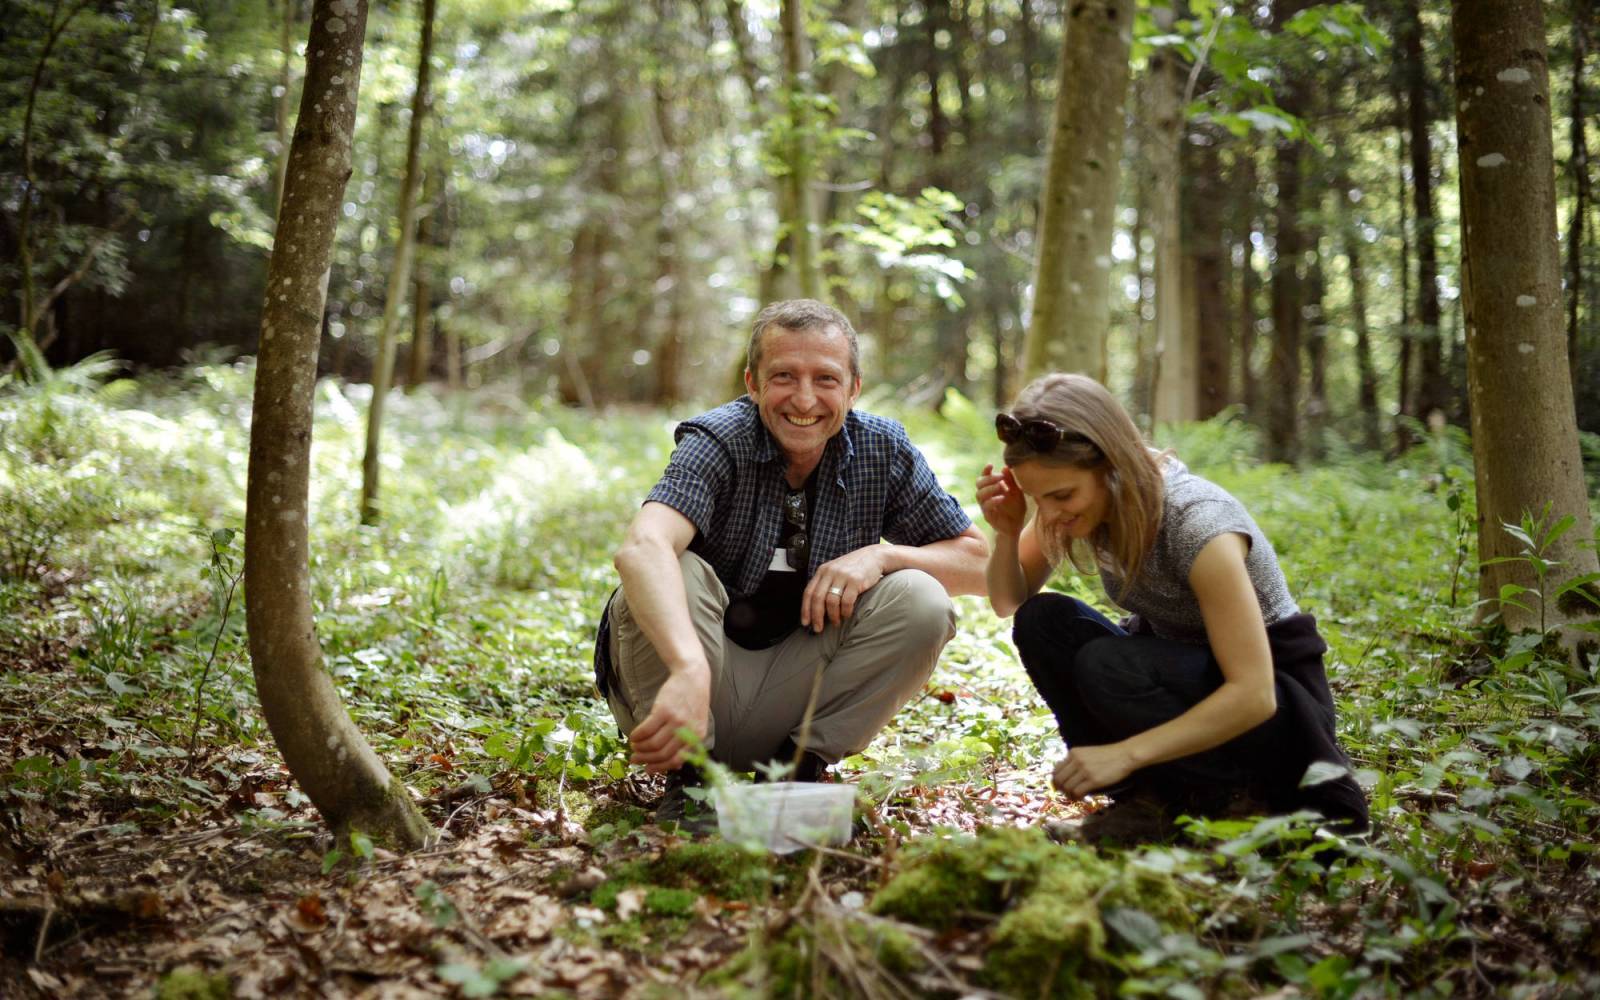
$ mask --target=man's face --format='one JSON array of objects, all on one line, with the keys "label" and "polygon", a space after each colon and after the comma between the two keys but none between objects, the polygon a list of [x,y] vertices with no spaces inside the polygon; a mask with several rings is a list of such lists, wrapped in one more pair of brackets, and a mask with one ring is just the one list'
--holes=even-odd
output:
[{"label": "man's face", "polygon": [[814,330],[795,330],[774,326],[763,332],[758,372],[745,371],[746,387],[764,422],[792,465],[819,458],[829,439],[839,432],[860,391],[860,381],[851,374],[848,340],[837,327]]}]

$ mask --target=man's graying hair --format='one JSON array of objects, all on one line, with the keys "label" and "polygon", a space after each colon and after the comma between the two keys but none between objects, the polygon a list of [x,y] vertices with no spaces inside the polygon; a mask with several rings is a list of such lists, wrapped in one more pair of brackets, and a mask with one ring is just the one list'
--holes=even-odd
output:
[{"label": "man's graying hair", "polygon": [[759,381],[763,334],[768,327],[775,326],[794,331],[824,330],[830,327],[837,328],[845,337],[848,343],[851,373],[854,379],[860,380],[860,352],[857,334],[847,317],[837,309],[813,299],[794,299],[772,303],[763,308],[753,320],[747,354],[747,370]]}]

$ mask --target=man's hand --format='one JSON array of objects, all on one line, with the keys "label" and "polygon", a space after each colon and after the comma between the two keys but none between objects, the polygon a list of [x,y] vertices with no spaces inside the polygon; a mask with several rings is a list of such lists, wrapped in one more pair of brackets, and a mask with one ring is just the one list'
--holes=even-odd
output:
[{"label": "man's hand", "polygon": [[1019,535],[1026,523],[1027,511],[1026,499],[1007,466],[996,473],[992,464],[986,466],[976,481],[977,490],[976,497],[983,516],[990,526],[998,533],[1014,536]]},{"label": "man's hand", "polygon": [[821,565],[808,584],[801,601],[801,625],[819,634],[827,624],[838,625],[853,614],[857,600],[885,576],[884,559],[887,546],[869,545]]},{"label": "man's hand", "polygon": [[1121,781],[1135,769],[1133,760],[1121,743],[1105,745],[1072,747],[1067,758],[1055,767],[1052,782],[1055,788],[1070,798],[1077,799]]},{"label": "man's hand", "polygon": [[710,702],[710,670],[704,664],[674,671],[658,691],[650,713],[628,736],[632,750],[631,763],[645,765],[648,772],[654,773],[675,770],[681,766],[688,744],[678,735],[681,729],[688,729],[701,741],[707,733]]}]

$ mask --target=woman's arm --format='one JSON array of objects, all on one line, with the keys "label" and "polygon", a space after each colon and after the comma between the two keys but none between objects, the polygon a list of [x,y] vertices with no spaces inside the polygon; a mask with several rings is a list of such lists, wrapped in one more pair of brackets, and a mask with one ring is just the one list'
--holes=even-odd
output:
[{"label": "woman's arm", "polygon": [[1122,780],[1132,771],[1216,747],[1270,719],[1277,710],[1272,660],[1260,608],[1246,568],[1247,542],[1243,535],[1229,533],[1210,540],[1197,557],[1188,577],[1204,618],[1209,644],[1224,677],[1221,686],[1178,717],[1114,744],[1074,748],[1054,774],[1056,788],[1077,798]]},{"label": "woman's arm", "polygon": [[1048,578],[1051,569],[1037,538],[1036,518],[1028,519],[1025,498],[1007,467],[997,472],[987,465],[977,481],[977,496],[983,516],[996,533],[986,569],[987,594],[994,612],[1002,618],[1011,616],[1023,602],[1038,592]]}]

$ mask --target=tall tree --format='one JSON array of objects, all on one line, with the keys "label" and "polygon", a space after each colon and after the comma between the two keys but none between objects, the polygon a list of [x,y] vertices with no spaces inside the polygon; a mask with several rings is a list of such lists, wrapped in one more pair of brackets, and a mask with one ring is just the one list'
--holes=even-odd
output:
[{"label": "tall tree", "polygon": [[1381,448],[1381,423],[1379,409],[1378,378],[1373,353],[1367,302],[1367,283],[1361,235],[1353,221],[1344,224],[1343,241],[1350,281],[1350,311],[1356,337],[1355,349],[1358,374],[1358,402],[1364,447],[1375,452]]},{"label": "tall tree", "polygon": [[246,506],[245,565],[247,628],[254,676],[265,719],[291,773],[338,836],[355,829],[405,847],[421,846],[433,833],[408,794],[364,740],[348,714],[322,662],[311,601],[308,532],[309,477],[316,364],[334,235],[352,162],[351,136],[354,130],[367,10],[364,0],[315,0],[311,21],[305,84],[293,139],[281,221],[269,265],[252,413]]},{"label": "tall tree", "polygon": [[299,0],[277,0],[281,6],[280,23],[280,71],[274,108],[278,151],[278,162],[275,174],[274,214],[281,208],[289,155],[291,91],[294,28]]},{"label": "tall tree", "polygon": [[[1273,337],[1270,354],[1267,407],[1267,453],[1271,461],[1293,461],[1297,456],[1300,401],[1303,318],[1305,284],[1302,273],[1308,238],[1300,218],[1304,166],[1301,141],[1295,136],[1281,136],[1275,150],[1276,212],[1276,254],[1272,264],[1270,296]],[[1278,105],[1295,116],[1303,116],[1307,85],[1301,68],[1286,65]],[[1273,24],[1281,30],[1295,14],[1307,6],[1307,0],[1276,0],[1273,7]]]},{"label": "tall tree", "polygon": [[1568,359],[1573,381],[1577,385],[1580,336],[1580,313],[1584,298],[1585,279],[1582,266],[1587,218],[1592,200],[1590,186],[1590,164],[1586,130],[1585,71],[1591,28],[1596,15],[1595,0],[1570,0],[1573,43],[1570,104],[1570,145],[1569,168],[1573,177],[1573,209],[1568,223],[1567,316]]},{"label": "tall tree", "polygon": [[386,399],[393,379],[402,307],[408,297],[416,237],[415,208],[420,179],[422,138],[429,105],[429,86],[434,20],[437,0],[422,0],[418,66],[407,139],[407,150],[398,208],[398,240],[387,284],[372,380],[372,392],[367,417],[360,513],[361,523],[374,524],[378,517],[381,433]]},{"label": "tall tree", "polygon": [[1218,149],[1213,136],[1207,145],[1185,144],[1185,173],[1191,186],[1184,202],[1186,232],[1183,241],[1188,266],[1185,276],[1187,285],[1193,288],[1196,307],[1189,315],[1194,325],[1196,418],[1205,419],[1216,415],[1231,402],[1230,383],[1232,360],[1227,291],[1231,283],[1229,252],[1223,230],[1222,214],[1227,193]]},{"label": "tall tree", "polygon": [[1234,213],[1240,227],[1238,243],[1241,258],[1239,286],[1237,325],[1238,337],[1238,398],[1249,418],[1259,424],[1262,420],[1260,392],[1254,361],[1257,340],[1259,276],[1254,262],[1255,252],[1254,240],[1257,223],[1257,185],[1258,175],[1254,149],[1247,146],[1237,154],[1230,179],[1236,202]]},{"label": "tall tree", "polygon": [[1028,377],[1053,369],[1077,370],[1105,380],[1110,287],[1110,253],[1119,177],[1134,0],[1088,0],[1071,6],[1065,23],[1047,172],[1041,196],[1031,315],[1025,342],[1023,365]]},{"label": "tall tree", "polygon": [[[1598,571],[1565,349],[1545,27],[1541,0],[1453,0],[1453,25],[1464,249],[1463,258],[1472,434],[1477,495],[1481,598],[1512,630],[1596,617],[1591,584],[1557,597],[1563,585]],[[1529,517],[1544,520],[1533,555],[1556,565],[1547,578],[1537,572],[1524,543],[1504,529]],[[1570,529],[1549,540],[1544,537],[1555,522],[1570,517]],[[1519,594],[1506,587],[1534,589],[1543,585],[1543,595]]]},{"label": "tall tree", "polygon": [[[1187,320],[1182,228],[1181,146],[1185,109],[1182,102],[1184,81],[1173,46],[1163,46],[1151,54],[1146,75],[1138,84],[1143,157],[1150,175],[1148,230],[1154,242],[1154,366],[1151,421],[1186,421],[1195,419],[1197,409],[1198,359],[1192,326]],[[1151,9],[1157,31],[1171,33],[1176,17],[1170,5]]]},{"label": "tall tree", "polygon": [[1431,85],[1427,74],[1420,0],[1406,0],[1402,14],[1401,36],[1406,84],[1412,188],[1415,222],[1415,243],[1418,268],[1416,294],[1417,415],[1425,420],[1433,410],[1449,411],[1449,386],[1445,375],[1438,282],[1437,221],[1433,192],[1433,162],[1431,136]]},{"label": "tall tree", "polygon": [[823,295],[817,233],[815,198],[812,188],[817,111],[812,95],[810,46],[807,29],[805,0],[781,0],[780,13],[783,59],[784,92],[786,103],[782,148],[783,174],[780,180],[780,221],[786,235],[793,293],[802,297],[819,298]]}]

